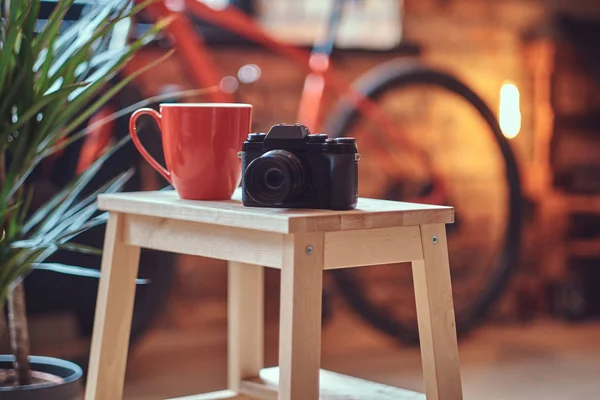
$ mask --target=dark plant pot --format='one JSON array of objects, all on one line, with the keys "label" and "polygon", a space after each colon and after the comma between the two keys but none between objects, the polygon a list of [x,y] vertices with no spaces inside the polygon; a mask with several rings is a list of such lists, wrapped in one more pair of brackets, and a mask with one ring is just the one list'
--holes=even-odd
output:
[{"label": "dark plant pot", "polygon": [[[43,383],[20,387],[0,387],[0,399],[5,400],[75,400],[81,398],[83,391],[82,377],[83,373],[81,368],[77,365],[71,362],[55,358],[36,356],[29,356],[32,370],[54,375],[63,379],[62,383]],[[15,357],[11,355],[0,355],[0,369],[12,369],[12,364]]]}]

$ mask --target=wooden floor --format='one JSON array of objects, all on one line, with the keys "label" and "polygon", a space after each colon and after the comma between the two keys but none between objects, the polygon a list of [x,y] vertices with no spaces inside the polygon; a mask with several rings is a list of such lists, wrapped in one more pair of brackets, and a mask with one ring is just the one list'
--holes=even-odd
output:
[{"label": "wooden floor", "polygon": [[[538,321],[530,325],[518,326],[486,326],[461,342],[460,351],[465,399],[510,400],[555,399],[565,400],[597,399],[600,395],[600,323],[570,325],[555,321]],[[226,327],[223,318],[216,317],[183,329],[155,329],[143,340],[131,355],[126,378],[125,399],[132,400],[162,399],[224,389],[226,380]],[[400,346],[365,325],[349,312],[337,309],[332,321],[323,330],[322,368],[417,391],[422,390],[419,353],[417,349]],[[267,366],[277,365],[277,326],[273,323],[266,328],[267,343],[266,358]],[[210,310],[212,315],[225,315],[225,304],[207,304],[205,309]]]}]

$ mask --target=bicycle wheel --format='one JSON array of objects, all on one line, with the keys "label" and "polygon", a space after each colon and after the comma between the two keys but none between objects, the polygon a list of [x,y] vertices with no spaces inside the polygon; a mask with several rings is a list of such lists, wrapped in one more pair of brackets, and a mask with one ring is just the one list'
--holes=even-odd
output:
[{"label": "bicycle wheel", "polygon": [[[439,181],[434,180],[431,167],[415,167],[415,160],[398,147],[389,150],[400,136],[383,140],[381,134],[359,111],[353,100],[341,99],[326,123],[326,132],[332,136],[356,136],[362,158],[359,170],[359,192],[361,196],[410,201],[417,199],[422,202],[436,193],[437,197],[429,202],[455,206],[456,223],[447,226],[450,263],[458,334],[462,335],[481,323],[503,292],[517,263],[522,224],[522,195],[517,163],[492,111],[479,96],[464,83],[447,73],[412,62],[394,60],[370,70],[356,82],[356,88],[378,105],[398,126],[396,134],[420,144],[423,152],[443,176],[446,194],[440,200]],[[352,308],[374,327],[407,343],[415,344],[419,341],[410,266],[387,265],[331,271],[334,281]],[[456,111],[463,129],[452,129],[456,122]],[[423,123],[432,121],[435,128],[423,128]],[[429,111],[423,109],[422,104],[427,104]],[[454,107],[462,107],[459,112]]]}]

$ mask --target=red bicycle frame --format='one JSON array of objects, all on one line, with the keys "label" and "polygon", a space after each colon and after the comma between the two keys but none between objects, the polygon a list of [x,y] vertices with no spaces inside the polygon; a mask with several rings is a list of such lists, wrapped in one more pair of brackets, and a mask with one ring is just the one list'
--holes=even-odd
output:
[{"label": "red bicycle frame", "polygon": [[[169,8],[162,2],[153,3],[147,7],[148,13],[155,19],[172,18],[172,22],[164,30],[172,37],[174,45],[179,55],[183,58],[190,75],[198,87],[218,86],[221,78],[210,56],[210,52],[185,13],[191,13],[214,24],[260,44],[267,48],[292,60],[298,65],[305,68],[307,74],[296,121],[308,126],[311,131],[318,132],[321,128],[321,112],[323,95],[326,88],[330,88],[339,94],[343,94],[356,104],[357,108],[363,113],[388,137],[394,137],[395,142],[400,142],[404,151],[417,152],[424,156],[424,152],[401,135],[397,135],[397,125],[371,100],[357,91],[347,82],[338,78],[331,70],[328,56],[320,53],[312,54],[308,51],[281,42],[268,35],[246,14],[234,7],[230,6],[222,10],[216,10],[197,0],[182,0],[182,9],[175,10]],[[211,94],[211,101],[220,102],[234,102],[233,96],[221,91]]]},{"label": "red bicycle frame", "polygon": [[[254,41],[273,51],[289,58],[298,65],[304,67],[308,74],[303,91],[297,120],[316,132],[320,129],[320,118],[321,102],[325,88],[329,86],[337,92],[342,93],[352,94],[359,105],[366,112],[374,112],[374,108],[367,105],[368,99],[352,89],[351,85],[338,79],[330,70],[329,58],[322,54],[317,54],[312,57],[310,52],[278,41],[270,36],[257,26],[253,20],[241,11],[232,6],[222,10],[216,10],[197,0],[184,0],[185,10],[171,10],[163,2],[153,3],[147,9],[154,19],[171,17],[173,21],[164,29],[173,39],[174,45],[179,55],[183,58],[196,85],[203,87],[219,85],[220,77],[203,40],[198,35],[184,12],[187,11],[216,25]],[[212,101],[233,101],[232,97],[222,92],[213,93]],[[380,114],[376,118],[383,118]]]},{"label": "red bicycle frame", "polygon": [[[318,130],[322,96],[325,88],[325,83],[334,77],[327,76],[329,60],[320,55],[319,62],[311,62],[311,56],[309,52],[277,41],[260,29],[250,17],[234,7],[229,7],[223,10],[215,10],[203,3],[195,0],[185,0],[185,10],[201,18],[258,43],[275,52],[290,58],[298,65],[305,67],[308,73],[299,111],[298,120],[313,130]],[[165,28],[166,33],[172,37],[175,48],[186,64],[189,73],[198,87],[218,86],[221,78],[210,56],[210,52],[202,39],[196,32],[192,23],[182,10],[170,10],[163,2],[148,5],[147,10],[154,19],[165,18],[173,18],[172,22]],[[217,102],[233,102],[233,96],[219,90],[211,95],[211,100]],[[321,68],[311,68],[311,65],[317,65]]]}]

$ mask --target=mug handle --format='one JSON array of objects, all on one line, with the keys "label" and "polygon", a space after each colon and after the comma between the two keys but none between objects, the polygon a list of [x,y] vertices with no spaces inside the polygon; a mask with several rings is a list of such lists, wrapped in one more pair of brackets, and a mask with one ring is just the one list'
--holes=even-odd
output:
[{"label": "mug handle", "polygon": [[161,120],[162,118],[161,114],[152,108],[142,108],[135,111],[132,115],[129,122],[129,131],[135,146],[146,161],[172,185],[171,175],[170,172],[154,159],[143,146],[139,139],[137,132],[136,123],[138,118],[143,115],[149,115],[154,118],[162,134]]}]

